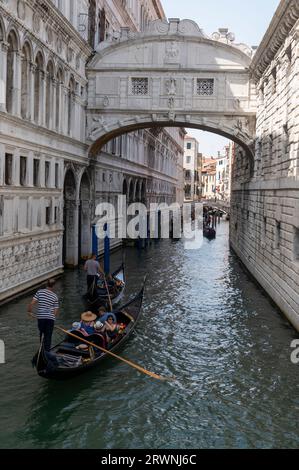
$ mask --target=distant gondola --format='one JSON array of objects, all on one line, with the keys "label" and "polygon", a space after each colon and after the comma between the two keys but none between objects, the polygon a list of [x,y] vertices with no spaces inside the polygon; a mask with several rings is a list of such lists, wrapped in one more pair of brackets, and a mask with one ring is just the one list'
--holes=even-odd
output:
[{"label": "distant gondola", "polygon": [[[79,346],[85,343],[79,339],[66,335],[63,341],[52,348],[50,352],[45,351],[42,342],[39,350],[32,360],[33,365],[36,367],[38,375],[44,378],[53,379],[67,379],[82,373],[92,368],[104,360],[109,354],[91,346],[87,350],[82,350]],[[144,289],[144,285],[139,294],[126,304],[116,311],[113,312],[118,323],[124,323],[124,330],[115,337],[106,347],[109,351],[114,352],[128,339],[134,330],[140,315],[142,304]],[[101,335],[95,334],[85,337],[80,331],[74,330],[74,334],[99,346],[103,347]]]},{"label": "distant gondola", "polygon": [[216,230],[214,228],[210,227],[204,227],[203,230],[203,236],[210,240],[215,239],[216,237]]},{"label": "distant gondola", "polygon": [[[110,299],[113,306],[117,305],[123,297],[126,282],[125,281],[125,274],[124,263],[112,275],[112,283],[109,281],[107,281],[107,285],[109,290]],[[98,313],[99,307],[105,305],[109,305],[109,299],[106,287],[100,287],[97,285],[92,285],[88,292],[84,296],[85,301],[86,299],[87,308],[95,313]],[[116,285],[115,281],[121,281],[120,287]]]}]

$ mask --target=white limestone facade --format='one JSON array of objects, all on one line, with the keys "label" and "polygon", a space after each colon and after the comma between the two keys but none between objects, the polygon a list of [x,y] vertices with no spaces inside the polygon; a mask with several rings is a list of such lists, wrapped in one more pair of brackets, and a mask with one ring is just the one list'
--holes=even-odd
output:
[{"label": "white limestone facade", "polygon": [[[76,264],[78,255],[79,210],[83,211],[83,186],[87,177],[88,158],[85,140],[85,114],[87,81],[85,71],[85,64],[92,50],[73,27],[49,1],[38,2],[9,0],[0,2],[0,301],[61,272],[63,268],[63,258],[64,232],[74,250],[65,254],[65,260],[70,264]],[[73,179],[69,193],[64,198],[67,169]]]},{"label": "white limestone facade", "polygon": [[99,41],[110,37],[127,24],[136,31],[144,28],[150,20],[165,17],[159,0],[129,1],[46,0],[39,2],[32,0],[0,0],[0,302],[62,272],[64,265],[76,266],[81,258],[87,256],[92,251],[92,226],[95,221],[95,206],[103,199],[113,202],[118,194],[122,194],[127,183],[128,198],[145,201],[173,201],[183,194],[179,183],[182,173],[183,131],[176,129],[135,132],[113,140],[107,144],[97,161],[89,157],[89,145],[86,141],[86,113],[88,80],[85,67]]},{"label": "white limestone facade", "polygon": [[251,64],[251,74],[256,84],[258,91],[257,123],[254,161],[252,166],[244,156],[244,152],[240,148],[236,148],[232,184],[231,225],[230,239],[232,247],[248,269],[285,314],[294,326],[299,330],[299,143],[299,4],[297,0],[282,0]]}]

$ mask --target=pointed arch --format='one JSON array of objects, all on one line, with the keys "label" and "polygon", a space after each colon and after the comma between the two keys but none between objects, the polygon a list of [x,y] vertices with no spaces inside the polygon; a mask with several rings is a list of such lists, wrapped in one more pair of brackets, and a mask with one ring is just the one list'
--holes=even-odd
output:
[{"label": "pointed arch", "polygon": [[74,112],[73,114],[74,108],[74,100],[76,85],[73,75],[71,75],[68,86],[68,101],[67,118],[68,126],[67,131],[68,135],[71,135],[72,133],[74,118]]},{"label": "pointed arch", "polygon": [[21,77],[21,115],[24,120],[30,117],[30,102],[31,80],[31,73],[32,51],[32,47],[31,43],[27,40],[25,40],[22,49]]},{"label": "pointed arch", "polygon": [[16,113],[18,104],[18,98],[17,93],[18,89],[17,84],[17,62],[18,58],[17,54],[19,50],[19,45],[20,43],[18,35],[14,28],[10,28],[7,37],[8,49],[7,53],[6,82],[6,108],[8,113]]},{"label": "pointed arch", "polygon": [[1,42],[6,40],[6,34],[4,22],[2,16],[0,16],[0,40]]},{"label": "pointed arch", "polygon": [[54,95],[54,76],[55,74],[53,61],[50,59],[47,64],[46,73],[46,98],[45,109],[46,127],[48,128],[52,128],[53,107],[54,107],[53,99]]},{"label": "pointed arch", "polygon": [[36,123],[41,124],[42,122],[43,95],[42,86],[42,79],[44,72],[44,58],[42,52],[38,51],[35,58],[34,84],[34,119]]},{"label": "pointed arch", "polygon": [[57,72],[56,75],[56,106],[55,125],[55,129],[60,132],[61,124],[62,104],[62,87],[64,83],[64,74],[63,70],[61,66],[58,66]]}]

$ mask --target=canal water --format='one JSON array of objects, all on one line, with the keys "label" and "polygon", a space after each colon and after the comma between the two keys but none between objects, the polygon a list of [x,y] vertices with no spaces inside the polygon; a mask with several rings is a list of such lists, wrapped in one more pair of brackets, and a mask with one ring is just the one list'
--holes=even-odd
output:
[{"label": "canal water", "polygon": [[[48,381],[39,377],[29,363],[38,346],[38,342],[35,320],[27,320],[26,309],[30,297],[20,299],[0,309],[0,336],[6,344],[6,365],[0,365],[0,448],[92,448],[96,449],[223,448],[293,448],[299,445],[298,417],[299,405],[298,392],[299,368],[290,361],[290,344],[298,335],[242,269],[228,245],[228,224],[223,221],[218,229],[217,239],[210,242],[206,240],[200,250],[186,251],[182,242],[166,241],[155,243],[145,251],[139,252],[131,247],[126,250],[127,284],[127,297],[138,291],[144,274],[148,274],[142,317],[135,335],[129,340],[121,354],[150,370],[166,376],[174,376],[175,380],[168,382],[156,381],[113,359],[107,359],[104,365],[74,379],[63,382]],[[68,327],[83,312],[82,295],[85,290],[85,274],[80,269],[66,273],[59,282],[57,290],[61,301],[61,313],[58,324]],[[121,253],[113,255],[113,264],[116,268],[121,260]]]}]

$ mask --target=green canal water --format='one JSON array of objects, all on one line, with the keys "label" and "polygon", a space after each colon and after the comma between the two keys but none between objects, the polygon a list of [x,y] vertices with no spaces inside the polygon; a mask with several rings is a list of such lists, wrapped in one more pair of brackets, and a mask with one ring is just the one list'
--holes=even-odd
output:
[{"label": "green canal water", "polygon": [[[299,366],[290,362],[290,342],[299,336],[243,271],[228,245],[228,224],[222,221],[216,241],[205,241],[201,250],[185,251],[182,242],[162,241],[139,253],[133,248],[126,249],[127,285],[126,299],[139,290],[143,275],[147,272],[148,278],[142,316],[136,333],[125,346],[121,354],[148,369],[163,375],[177,377],[171,382],[156,381],[113,359],[79,377],[63,382],[48,381],[39,377],[31,366],[31,359],[38,346],[38,337],[35,321],[27,319],[26,308],[31,296],[17,300],[0,309],[0,338],[6,342],[6,364],[0,366],[0,448],[91,448],[95,449],[224,448],[294,448],[299,446],[298,414],[299,408],[298,390]],[[85,274],[80,270],[68,271],[59,281],[57,289],[61,302],[61,314],[57,324],[67,327],[79,317],[84,308],[81,297],[85,290]],[[118,267],[121,253],[113,255],[112,265]],[[55,332],[55,340],[61,337]]]}]

